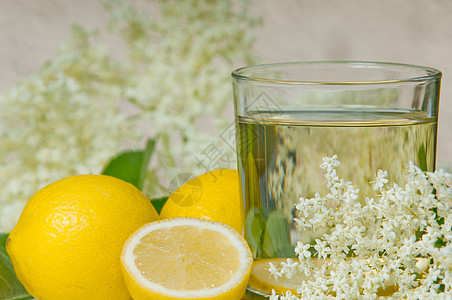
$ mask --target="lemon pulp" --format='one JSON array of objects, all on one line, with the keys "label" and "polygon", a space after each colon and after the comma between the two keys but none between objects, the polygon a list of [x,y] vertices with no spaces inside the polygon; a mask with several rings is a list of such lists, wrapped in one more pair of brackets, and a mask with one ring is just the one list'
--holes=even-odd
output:
[{"label": "lemon pulp", "polygon": [[[162,228],[154,231],[152,235],[145,236],[133,251],[136,258],[135,262],[138,268],[149,281],[154,282],[170,289],[181,290],[195,290],[218,287],[223,285],[230,281],[235,271],[239,269],[240,262],[238,252],[236,248],[226,242],[227,237],[209,229],[200,228],[181,225],[173,228]],[[209,240],[209,244],[208,249],[198,241],[203,238]],[[176,236],[182,239],[178,241],[174,239]],[[203,275],[207,273],[210,274],[210,278]],[[226,257],[230,258],[225,262]]]}]

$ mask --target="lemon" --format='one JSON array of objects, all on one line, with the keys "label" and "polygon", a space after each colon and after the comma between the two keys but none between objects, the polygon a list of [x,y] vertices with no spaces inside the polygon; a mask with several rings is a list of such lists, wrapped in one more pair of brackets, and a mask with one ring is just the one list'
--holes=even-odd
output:
[{"label": "lemon", "polygon": [[243,230],[244,216],[244,212],[243,204],[240,197],[239,178],[238,171],[231,169],[219,169],[208,172],[193,179],[185,183],[172,193],[162,209],[160,216],[162,219],[179,217],[191,217],[207,219],[227,224],[235,229],[241,234]]},{"label": "lemon", "polygon": [[204,299],[219,300],[228,300],[239,299],[245,292],[252,265],[252,255],[244,238],[228,225],[212,221],[195,218],[175,218],[148,223],[133,234],[126,242],[121,257],[124,277],[132,297],[136,300]]},{"label": "lemon", "polygon": [[16,225],[9,235],[7,242],[7,250],[12,260],[17,276],[28,292],[36,298],[48,300],[131,299],[121,273],[120,256],[125,241],[134,231],[146,223],[157,219],[158,215],[151,203],[139,190],[129,183],[109,176],[99,175],[76,175],[59,180],[39,190],[27,203]]}]

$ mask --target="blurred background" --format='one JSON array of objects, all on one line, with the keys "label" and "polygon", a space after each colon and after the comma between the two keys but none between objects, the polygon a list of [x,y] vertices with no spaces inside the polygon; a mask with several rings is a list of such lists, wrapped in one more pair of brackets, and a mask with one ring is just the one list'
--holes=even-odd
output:
[{"label": "blurred background", "polygon": [[[378,1],[362,0],[333,1],[329,0],[301,0],[261,1],[255,0],[250,2],[249,14],[261,18],[262,24],[250,30],[255,37],[253,53],[257,61],[262,63],[292,61],[329,60],[363,60],[396,62],[423,65],[439,68],[443,73],[439,136],[438,162],[452,162],[452,59],[451,53],[452,47],[452,1],[444,0],[412,0],[400,1],[382,0]],[[70,1],[66,0],[44,0],[38,1],[16,0],[12,1],[2,0],[0,4],[0,92],[5,92],[23,77],[39,69],[45,62],[53,57],[57,48],[70,35],[70,25],[74,23],[89,28],[103,28],[108,21],[108,14],[100,2],[91,0]],[[130,1],[151,14],[158,14],[153,4],[141,1]],[[111,36],[106,38],[112,46],[117,40]]]},{"label": "blurred background", "polygon": [[[155,69],[159,61],[176,64],[183,70],[183,61],[197,65],[220,65],[215,71],[220,74],[215,80],[223,84],[218,94],[199,96],[202,91],[191,91],[195,97],[214,100],[221,98],[222,105],[207,108],[213,110],[226,110],[223,121],[215,125],[213,131],[202,140],[193,132],[183,132],[184,124],[174,124],[174,120],[162,120],[159,124],[171,124],[179,134],[179,139],[184,142],[190,137],[193,141],[191,146],[179,153],[183,156],[190,152],[194,161],[198,161],[210,150],[209,145],[223,137],[226,130],[232,121],[232,100],[229,73],[235,68],[251,63],[328,60],[354,60],[396,62],[428,66],[440,69],[443,73],[440,108],[437,163],[440,167],[452,164],[452,27],[452,0],[415,0],[395,1],[349,0],[345,1],[315,0],[249,1],[244,12],[241,1],[233,1],[232,6],[237,7],[235,19],[230,19],[227,14],[216,16],[222,23],[215,29],[231,40],[230,47],[237,46],[236,50],[221,50],[223,63],[215,58],[210,61],[196,61],[179,53],[178,61],[151,51],[144,54],[135,50],[151,40],[136,38],[143,25],[158,20],[148,28],[156,28],[166,13],[172,21],[163,22],[158,41],[165,44],[157,50],[171,49],[171,41],[185,41],[186,45],[199,44],[202,51],[208,51],[211,44],[208,39],[196,41],[196,33],[210,28],[211,21],[205,15],[199,14],[198,18],[206,18],[205,22],[190,27],[189,16],[178,19],[181,10],[200,9],[197,5],[204,5],[206,1],[167,1],[154,1],[36,0],[0,0],[0,94],[7,95],[6,102],[13,100],[27,85],[10,92],[18,83],[43,69],[59,53],[63,61],[72,55],[81,61],[93,53],[89,51],[84,54],[70,52],[84,42],[83,33],[79,33],[77,43],[69,43],[60,50],[62,44],[72,35],[71,24],[76,24],[83,28],[101,32],[93,38],[94,42],[106,46],[111,57],[119,61],[129,58],[128,71],[133,63],[142,59]],[[127,95],[138,101],[134,104],[124,101],[118,103],[131,117],[146,109],[140,105],[140,95],[147,91],[143,87],[136,93],[132,88]],[[11,211],[19,211],[24,202],[17,206],[11,205],[10,200],[0,199],[0,219]],[[197,112],[182,121],[186,122],[204,120],[200,113],[204,107],[193,102],[192,106]],[[12,182],[3,198],[18,192],[17,182]],[[122,37],[110,31],[112,20],[122,33]],[[113,93],[118,84],[109,81],[109,85],[104,90]],[[156,72],[162,79],[170,69],[159,68]],[[0,231],[8,229],[13,219],[0,224]],[[135,23],[137,12],[149,16]],[[215,75],[214,68],[211,73],[204,74],[198,82]],[[65,158],[50,151],[41,155]],[[73,172],[96,172],[87,167]],[[189,28],[194,36],[185,36],[183,31]],[[0,170],[0,177],[7,178],[10,173]],[[171,110],[159,112],[161,118]],[[94,165],[90,160],[84,160],[87,166]],[[127,5],[134,6],[135,12],[128,10]],[[63,175],[55,173],[46,180]],[[131,48],[133,53],[132,58],[126,54]],[[165,151],[164,145],[159,147],[163,156]],[[103,157],[110,157],[112,153],[107,151]],[[137,126],[150,126],[142,121]],[[40,181],[33,184],[40,186],[46,182]],[[140,83],[138,78],[134,87],[140,87]],[[166,135],[166,139],[172,140],[174,136]],[[180,109],[183,113],[187,108],[182,105]],[[171,166],[177,171],[177,162]],[[123,7],[115,11],[115,5]],[[111,149],[119,149],[113,143]],[[157,2],[166,7],[166,12]],[[190,170],[190,166],[184,166],[185,170]],[[4,155],[10,160],[15,157]],[[89,59],[85,63],[90,66]]]}]

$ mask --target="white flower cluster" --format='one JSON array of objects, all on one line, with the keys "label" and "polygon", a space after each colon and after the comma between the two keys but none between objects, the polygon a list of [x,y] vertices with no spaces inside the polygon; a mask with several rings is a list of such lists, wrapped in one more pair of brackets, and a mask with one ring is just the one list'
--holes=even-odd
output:
[{"label": "white flower cluster", "polygon": [[372,187],[379,192],[376,198],[360,197],[358,189],[350,182],[338,177],[336,169],[340,164],[336,156],[325,157],[321,168],[325,170],[326,185],[330,191],[324,196],[317,194],[312,198],[300,198],[296,208],[299,216],[295,219],[300,231],[311,230],[323,232],[322,236],[315,240],[315,244],[299,242],[295,249],[299,261],[290,260],[278,267],[270,264],[269,271],[277,278],[283,276],[290,278],[297,272],[305,273],[309,278],[299,283],[296,296],[289,292],[285,295],[278,295],[274,292],[270,299],[275,300],[316,299],[452,299],[452,213],[452,175],[443,171],[429,172],[425,173],[411,162],[407,167],[405,185],[389,184],[387,178],[387,172],[379,170]]},{"label": "white flower cluster", "polygon": [[118,106],[120,91],[116,83],[118,78],[111,75],[117,73],[118,67],[108,61],[105,49],[89,45],[90,34],[77,28],[72,37],[61,49],[57,56],[37,73],[25,79],[12,88],[8,93],[0,97],[0,181],[2,185],[0,192],[0,232],[8,232],[15,224],[26,202],[40,188],[54,181],[69,175],[85,173],[100,173],[105,165],[118,151],[121,142],[127,138],[134,139],[135,135],[131,125],[119,111]]},{"label": "white flower cluster", "polygon": [[[200,163],[201,157],[197,157],[212,142],[219,139],[219,134],[234,120],[232,115],[225,115],[226,105],[231,108],[232,92],[230,75],[234,62],[251,63],[250,54],[253,42],[249,31],[255,21],[246,14],[246,5],[242,4],[235,5],[229,0],[186,0],[182,1],[168,0],[158,0],[162,17],[151,19],[132,7],[127,2],[111,5],[110,9],[113,16],[113,24],[120,32],[129,45],[130,53],[130,82],[125,91],[125,98],[136,106],[143,112],[141,119],[148,122],[150,131],[157,140],[157,160],[167,178],[171,179],[184,170],[195,174],[204,173],[214,161],[205,161]],[[221,167],[236,167],[235,154],[232,145],[221,145],[232,164]]]},{"label": "white flower cluster", "polygon": [[[249,63],[248,56],[252,47],[250,27],[254,21],[246,14],[245,8],[226,0],[153,1],[159,17],[153,18],[132,6],[131,1],[121,0],[104,1],[111,15],[111,25],[118,30],[129,55],[121,60],[115,60],[104,45],[95,44],[94,36],[100,31],[91,33],[76,26],[69,41],[61,47],[57,55],[38,72],[20,82],[7,94],[0,98],[0,193],[0,232],[8,232],[15,224],[27,200],[42,186],[66,176],[83,173],[100,173],[107,162],[122,150],[139,148],[147,137],[156,138],[156,152],[153,157],[153,166],[145,182],[145,193],[151,197],[161,196],[177,172],[205,170],[196,158],[234,118],[225,115],[225,105],[231,102],[230,72],[233,68],[232,62]],[[136,109],[129,109],[134,104]]]}]

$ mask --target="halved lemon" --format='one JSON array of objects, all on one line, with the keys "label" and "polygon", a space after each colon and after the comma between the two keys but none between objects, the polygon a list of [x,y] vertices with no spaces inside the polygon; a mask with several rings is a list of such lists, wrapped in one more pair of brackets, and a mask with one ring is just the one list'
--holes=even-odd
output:
[{"label": "halved lemon", "polygon": [[151,299],[155,300],[184,299],[208,299],[225,300],[240,299],[245,291],[252,267],[252,255],[245,239],[230,226],[212,221],[193,218],[173,218],[149,223],[136,231],[126,242],[123,249],[121,260],[125,280],[133,299],[138,300]]}]

